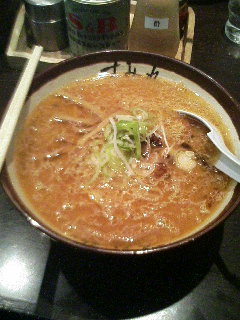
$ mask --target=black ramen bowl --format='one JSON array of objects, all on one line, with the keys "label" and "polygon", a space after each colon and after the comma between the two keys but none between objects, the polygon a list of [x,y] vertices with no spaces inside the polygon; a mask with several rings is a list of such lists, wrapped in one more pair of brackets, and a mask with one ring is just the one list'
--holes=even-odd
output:
[{"label": "black ramen bowl", "polygon": [[[177,60],[154,54],[126,51],[108,51],[85,55],[85,56],[73,58],[60,63],[48,69],[35,77],[32,84],[26,103],[26,105],[20,118],[14,136],[16,137],[18,132],[21,128],[27,115],[40,101],[51,93],[60,88],[75,80],[93,77],[100,73],[106,73],[115,74],[119,73],[132,74],[140,74],[150,78],[155,78],[160,77],[182,83],[188,88],[197,94],[210,104],[215,111],[219,113],[229,128],[232,139],[236,142],[236,153],[240,153],[239,139],[240,131],[240,123],[237,116],[240,112],[240,108],[237,103],[226,90],[209,76],[192,66]],[[12,158],[14,150],[14,139],[8,153],[5,166],[2,175],[2,182],[5,190],[8,195],[17,208],[21,211],[31,224],[52,238],[63,243],[82,250],[114,254],[142,254],[163,251],[172,248],[176,248],[185,244],[189,243],[207,233],[221,223],[230,215],[240,202],[240,184],[235,184],[230,198],[222,210],[198,230],[182,239],[172,243],[153,248],[138,250],[113,250],[85,245],[67,238],[53,230],[32,210],[26,200],[17,180],[14,168],[12,164]]]}]

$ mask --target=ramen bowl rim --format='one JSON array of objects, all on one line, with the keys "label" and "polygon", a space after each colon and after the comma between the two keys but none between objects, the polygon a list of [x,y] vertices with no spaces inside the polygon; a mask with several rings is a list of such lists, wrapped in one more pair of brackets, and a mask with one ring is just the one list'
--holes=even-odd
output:
[{"label": "ramen bowl rim", "polygon": [[[228,98],[228,103],[230,110],[224,105],[223,107],[230,117],[239,136],[240,134],[240,127],[234,119],[234,112],[240,112],[240,107],[238,103],[229,93],[224,87],[207,74],[195,67],[184,62],[158,54],[154,54],[137,51],[121,50],[108,50],[84,55],[84,56],[71,58],[57,64],[40,73],[34,77],[27,99],[44,85],[58,76],[75,69],[103,62],[126,61],[161,67],[174,72],[196,83],[204,89],[220,103],[222,97]],[[11,181],[7,171],[7,167],[5,162],[1,175],[1,183],[6,193],[16,207],[27,219],[33,226],[51,238],[64,244],[78,249],[108,254],[126,255],[155,253],[171,249],[177,248],[194,241],[206,234],[216,227],[232,214],[234,210],[240,203],[240,184],[237,184],[234,190],[233,196],[222,211],[210,222],[202,228],[190,235],[171,243],[150,248],[123,250],[119,249],[109,249],[81,243],[66,237],[56,232],[48,226],[31,212],[20,198]],[[180,68],[184,74],[179,73]],[[174,68],[180,66],[178,70]]]}]

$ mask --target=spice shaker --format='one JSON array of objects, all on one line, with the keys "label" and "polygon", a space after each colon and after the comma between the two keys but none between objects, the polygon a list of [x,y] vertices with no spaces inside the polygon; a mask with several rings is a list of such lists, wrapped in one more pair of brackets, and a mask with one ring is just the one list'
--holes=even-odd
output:
[{"label": "spice shaker", "polygon": [[130,0],[64,0],[65,7],[69,40],[70,50],[73,55],[81,55],[86,53],[112,49],[127,49],[127,41],[130,23]]},{"label": "spice shaker", "polygon": [[144,51],[148,52],[157,53],[172,57],[175,57],[178,49],[180,40],[179,23],[179,0],[138,0],[137,3],[133,21],[130,29],[128,46],[130,50]]},{"label": "spice shaker", "polygon": [[64,0],[24,0],[25,8],[25,23],[27,35],[28,42],[36,44],[43,46],[45,51],[57,51],[63,49],[68,46],[68,40],[65,15],[64,4]]}]

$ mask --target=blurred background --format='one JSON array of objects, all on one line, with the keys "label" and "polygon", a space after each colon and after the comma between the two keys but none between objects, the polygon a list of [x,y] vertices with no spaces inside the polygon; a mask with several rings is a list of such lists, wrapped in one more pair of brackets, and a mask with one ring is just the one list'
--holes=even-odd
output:
[{"label": "blurred background", "polygon": [[[0,0],[0,27],[1,25],[0,32],[0,54],[5,52],[8,40],[12,27],[14,21],[17,13],[17,10],[21,2],[21,0]],[[229,0],[190,0],[188,1],[189,5],[194,4],[212,4],[218,2],[226,2]]]}]

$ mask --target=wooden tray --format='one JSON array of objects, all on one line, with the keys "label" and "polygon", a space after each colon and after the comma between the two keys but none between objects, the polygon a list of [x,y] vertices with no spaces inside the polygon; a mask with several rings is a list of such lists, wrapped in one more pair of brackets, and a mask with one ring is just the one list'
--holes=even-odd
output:
[{"label": "wooden tray", "polygon": [[[10,38],[9,43],[6,50],[6,54],[10,65],[16,68],[21,68],[25,62],[30,57],[32,50],[27,44],[26,34],[25,29],[24,21],[25,15],[25,9],[23,4],[20,8],[15,21]],[[179,48],[177,53],[176,58],[183,61],[187,63],[191,63],[191,57],[193,42],[195,22],[195,15],[193,10],[190,6],[188,9],[189,12],[188,23],[185,28],[183,36],[180,42]],[[67,49],[61,51],[51,52],[43,51],[38,68],[38,71],[47,67],[51,64],[59,63],[64,60],[72,57],[68,47]],[[136,5],[136,1],[131,1],[131,5],[130,22],[132,22]]]}]

